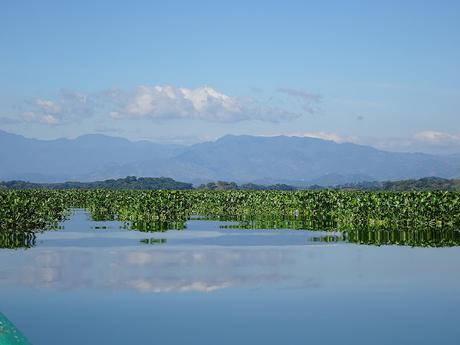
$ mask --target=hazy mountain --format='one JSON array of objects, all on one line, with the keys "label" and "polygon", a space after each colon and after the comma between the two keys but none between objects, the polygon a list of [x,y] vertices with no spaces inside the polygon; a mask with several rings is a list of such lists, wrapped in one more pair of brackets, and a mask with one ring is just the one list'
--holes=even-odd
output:
[{"label": "hazy mountain", "polygon": [[276,137],[226,136],[214,142],[207,142],[190,146],[164,145],[145,141],[133,142],[123,139],[100,135],[87,135],[72,139],[44,140],[30,139],[0,131],[0,180],[24,179],[36,182],[74,180],[87,181],[123,177],[129,175],[157,177],[166,176],[185,181],[197,183],[212,180],[227,180],[239,182],[311,184],[329,185],[356,182],[367,180],[391,180],[435,176],[451,178],[460,176],[460,155],[439,156],[420,153],[397,153],[381,151],[371,147],[348,143],[340,144],[322,139],[280,136]]},{"label": "hazy mountain", "polygon": [[289,180],[313,180],[322,179],[336,175],[343,181],[352,176],[356,179],[380,179],[384,180],[428,176],[452,177],[460,175],[460,160],[454,156],[447,157],[416,153],[396,153],[381,151],[371,147],[348,143],[340,144],[333,142],[314,138],[292,137],[281,136],[275,137],[226,136],[216,141],[198,144],[178,155],[179,159],[183,162],[193,162],[211,169],[218,176],[228,180],[250,180],[262,178],[276,180],[282,179]]},{"label": "hazy mountain", "polygon": [[147,141],[132,142],[125,139],[106,136],[97,134],[91,135],[86,135],[73,139],[41,140],[27,138],[0,131],[0,179],[7,179],[18,178],[37,181],[62,181],[72,179],[92,180],[97,178],[98,171],[106,170],[112,167],[117,167],[121,164],[133,164],[137,162],[154,158],[159,159],[169,158],[181,151],[179,146],[155,144]]}]

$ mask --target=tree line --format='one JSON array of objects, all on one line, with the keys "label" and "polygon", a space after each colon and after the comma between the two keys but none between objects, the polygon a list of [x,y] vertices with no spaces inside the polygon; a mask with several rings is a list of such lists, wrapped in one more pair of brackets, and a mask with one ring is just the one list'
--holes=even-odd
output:
[{"label": "tree line", "polygon": [[312,185],[299,187],[286,184],[276,184],[266,185],[251,183],[237,184],[236,182],[220,181],[206,183],[195,187],[192,183],[182,182],[166,177],[142,177],[128,176],[128,177],[116,179],[109,179],[101,181],[85,182],[71,181],[59,183],[37,183],[17,180],[0,182],[0,189],[11,189],[15,190],[36,189],[51,189],[55,190],[66,189],[99,189],[122,190],[190,190],[194,189],[205,190],[277,190],[284,191],[307,190],[322,190],[326,189],[343,190],[384,191],[433,191],[437,190],[444,191],[460,191],[460,179],[447,179],[436,177],[429,177],[418,179],[412,179],[396,181],[369,181],[345,184],[333,186],[326,186]]}]

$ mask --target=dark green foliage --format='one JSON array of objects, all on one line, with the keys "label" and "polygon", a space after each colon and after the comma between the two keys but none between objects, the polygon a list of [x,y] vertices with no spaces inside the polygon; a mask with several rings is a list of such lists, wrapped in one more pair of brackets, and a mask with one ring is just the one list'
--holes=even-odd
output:
[{"label": "dark green foliage", "polygon": [[179,182],[172,179],[164,177],[156,178],[138,178],[134,176],[127,176],[129,177],[118,179],[111,179],[103,181],[87,182],[75,182],[53,183],[35,183],[20,181],[16,181],[0,182],[0,188],[16,189],[20,190],[25,189],[111,189],[146,190],[186,190],[193,189],[193,185],[189,183]]},{"label": "dark green foliage", "polygon": [[[460,179],[446,179],[435,177],[428,177],[416,180],[388,181],[377,181],[353,183],[335,186],[330,188],[317,185],[313,185],[301,188],[285,184],[264,185],[251,183],[247,183],[239,185],[234,182],[218,181],[200,185],[197,189],[202,190],[270,190],[293,191],[302,189],[309,190],[325,190],[329,189],[340,190],[390,191],[460,191]],[[21,181],[12,181],[0,182],[0,190],[5,189],[23,190],[28,189],[98,189],[121,190],[189,190],[194,189],[193,184],[176,181],[170,178],[163,177],[157,178],[138,178],[134,176],[127,176],[129,177],[118,179],[111,179],[103,181],[87,182],[42,183],[36,183]]]},{"label": "dark green foliage", "polygon": [[246,184],[243,184],[237,188],[240,190],[276,190],[293,191],[298,189],[296,187],[285,184],[277,184],[265,186],[266,185],[261,185],[250,183]]},{"label": "dark green foliage", "polygon": [[37,229],[49,228],[56,226],[58,222],[64,219],[67,214],[69,207],[69,199],[67,194],[63,192],[47,190],[30,190],[18,191],[0,190],[0,231],[19,232],[24,232]]},{"label": "dark green foliage", "polygon": [[[191,183],[180,182],[173,179],[164,177],[156,178],[148,178],[129,176],[125,178],[115,179],[110,179],[102,181],[88,182],[72,182],[72,181],[61,183],[37,183],[22,181],[8,181],[0,182],[0,189],[26,190],[33,189],[50,189],[54,190],[81,189],[99,189],[122,190],[190,190],[195,188]],[[296,190],[296,187],[284,184],[267,185],[262,185],[250,183],[246,184],[238,185],[234,182],[218,181],[200,185],[197,189],[214,190]]]},{"label": "dark green foliage", "polygon": [[412,179],[408,180],[394,181],[388,181],[380,182],[376,181],[372,182],[365,182],[343,185],[336,186],[335,189],[344,190],[348,189],[353,190],[367,190],[371,191],[373,190],[396,191],[410,191],[414,190],[421,191],[460,191],[460,179],[447,179],[436,177],[427,177],[416,180]]},{"label": "dark green foliage", "polygon": [[212,182],[205,184],[200,185],[197,189],[204,190],[238,190],[238,185],[234,182],[218,181],[216,182]]},{"label": "dark green foliage", "polygon": [[205,184],[200,185],[197,189],[202,190],[276,190],[293,191],[298,189],[296,187],[284,184],[265,185],[261,185],[252,183],[248,183],[240,185],[238,185],[234,182],[217,181],[219,182],[212,182]]}]

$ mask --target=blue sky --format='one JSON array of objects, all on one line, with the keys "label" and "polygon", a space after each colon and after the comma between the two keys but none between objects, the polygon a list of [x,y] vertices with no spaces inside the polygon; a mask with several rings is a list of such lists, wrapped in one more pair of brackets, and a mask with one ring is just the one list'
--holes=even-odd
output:
[{"label": "blue sky", "polygon": [[437,152],[441,153],[460,152],[460,1],[136,1],[7,1],[3,1],[0,16],[0,41],[2,49],[0,60],[0,129],[38,138],[74,137],[88,132],[164,142],[191,143],[211,139],[227,134],[275,135],[281,134],[314,136],[372,145],[391,150]]}]

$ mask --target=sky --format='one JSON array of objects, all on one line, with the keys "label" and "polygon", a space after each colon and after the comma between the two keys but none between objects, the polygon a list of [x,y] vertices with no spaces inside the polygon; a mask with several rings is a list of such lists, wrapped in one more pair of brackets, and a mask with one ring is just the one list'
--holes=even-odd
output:
[{"label": "sky", "polygon": [[0,17],[0,129],[34,138],[49,139],[95,133],[166,143],[190,144],[214,139],[229,134],[313,136],[341,142],[354,142],[393,151],[418,151],[446,154],[460,151],[460,1],[259,1],[38,1],[2,0]]}]

